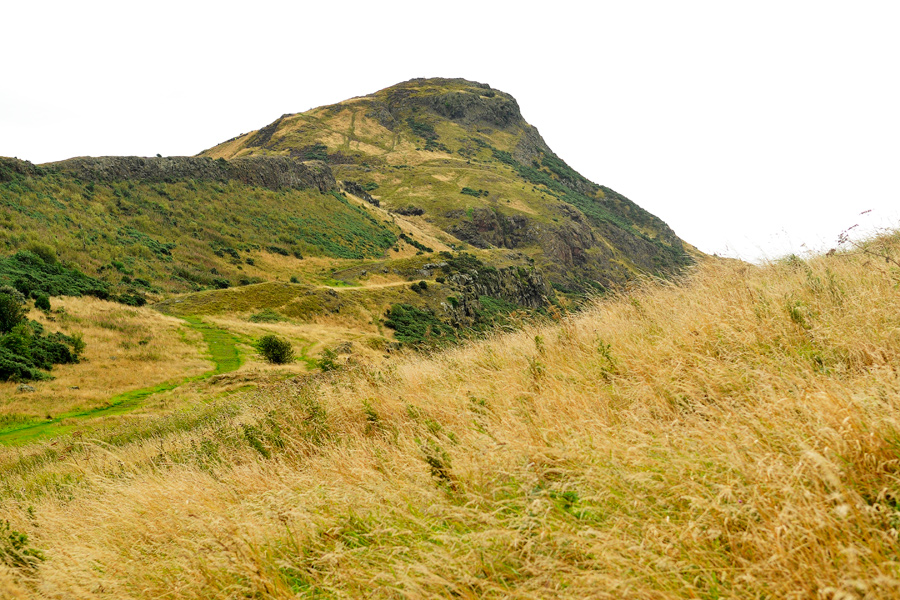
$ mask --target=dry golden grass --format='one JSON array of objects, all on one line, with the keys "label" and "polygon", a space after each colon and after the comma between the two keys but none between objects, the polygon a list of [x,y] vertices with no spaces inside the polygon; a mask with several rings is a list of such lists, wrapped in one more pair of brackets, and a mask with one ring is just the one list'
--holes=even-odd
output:
[{"label": "dry golden grass", "polygon": [[48,330],[82,335],[86,345],[82,361],[78,364],[54,366],[52,380],[30,383],[37,391],[25,394],[16,392],[17,384],[9,382],[0,383],[0,416],[14,414],[42,418],[67,413],[77,408],[87,410],[106,404],[114,395],[133,389],[148,387],[171,380],[193,376],[210,369],[210,363],[204,359],[201,336],[185,327],[182,321],[161,314],[149,308],[133,308],[93,298],[53,298],[54,309],[63,309],[63,313],[50,314],[52,321],[38,311],[33,311],[29,316],[45,325]]},{"label": "dry golden grass", "polygon": [[[900,597],[900,497],[898,441],[900,344],[899,274],[890,264],[855,254],[757,266],[707,261],[683,284],[649,284],[556,324],[534,326],[432,357],[411,357],[392,365],[281,383],[220,405],[160,420],[152,427],[99,440],[77,440],[66,450],[40,445],[0,453],[0,516],[46,554],[46,560],[0,571],[0,594],[47,598],[444,597],[481,598],[781,598],[868,599]],[[877,242],[896,256],[896,238]]]}]

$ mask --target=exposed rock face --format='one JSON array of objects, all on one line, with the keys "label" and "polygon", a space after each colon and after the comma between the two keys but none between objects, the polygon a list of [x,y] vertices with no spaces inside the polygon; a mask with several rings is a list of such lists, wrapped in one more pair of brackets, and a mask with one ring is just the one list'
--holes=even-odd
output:
[{"label": "exposed rock face", "polygon": [[535,127],[526,123],[523,127],[523,132],[513,152],[513,157],[522,164],[531,164],[533,160],[540,159],[542,154],[548,154],[552,152]]},{"label": "exposed rock face", "polygon": [[468,86],[467,91],[452,91],[435,94],[427,94],[417,93],[409,88],[399,87],[388,94],[386,99],[373,102],[369,114],[378,120],[384,127],[393,130],[394,126],[403,120],[400,115],[411,109],[424,108],[446,118],[467,126],[483,126],[503,129],[524,123],[518,104],[511,95],[493,89],[487,84],[460,79],[449,80],[445,79],[413,79],[406,83],[428,84],[433,81],[437,84],[460,83]]},{"label": "exposed rock face", "polygon": [[41,168],[36,166],[30,162],[13,158],[4,157],[0,157],[0,183],[14,180],[17,175],[28,176],[41,175],[43,172]]},{"label": "exposed rock face", "polygon": [[446,307],[451,320],[455,325],[467,325],[474,321],[479,305],[479,297],[486,296],[497,298],[531,309],[545,308],[555,296],[553,289],[545,280],[541,272],[531,267],[508,267],[499,269],[486,269],[464,273],[456,273],[450,277],[449,282],[461,291],[456,307]]},{"label": "exposed rock face", "polygon": [[458,238],[478,248],[487,248],[491,246],[502,247],[513,249],[537,240],[536,231],[532,226],[531,221],[522,215],[505,215],[489,209],[478,208],[471,211],[471,220],[464,219],[465,211],[459,210],[448,212],[446,217],[458,220],[449,227],[449,232]]},{"label": "exposed rock face", "polygon": [[369,194],[367,190],[360,184],[358,182],[345,180],[343,183],[344,189],[348,192],[358,197],[375,206],[380,206],[380,202]]},{"label": "exposed rock face", "polygon": [[336,189],[337,185],[333,174],[328,165],[320,161],[311,161],[301,162],[285,157],[254,157],[236,158],[229,162],[232,177],[250,185],[255,185],[272,189],[289,188],[302,189],[312,187],[324,192]]},{"label": "exposed rock face", "polygon": [[323,192],[335,189],[336,183],[330,168],[323,163],[316,161],[300,162],[287,157],[245,157],[228,161],[203,157],[80,157],[48,164],[47,167],[69,172],[84,180],[93,181],[138,180],[156,182],[171,182],[187,179],[218,181],[238,180],[246,184],[275,189],[289,188],[300,189],[315,188]]}]

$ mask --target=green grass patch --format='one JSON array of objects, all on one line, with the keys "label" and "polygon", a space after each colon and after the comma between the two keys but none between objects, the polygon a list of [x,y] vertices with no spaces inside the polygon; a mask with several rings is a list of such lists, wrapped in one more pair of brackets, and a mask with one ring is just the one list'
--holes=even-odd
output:
[{"label": "green grass patch", "polygon": [[204,380],[216,375],[233,371],[241,366],[241,357],[236,346],[238,341],[232,334],[214,327],[195,317],[183,318],[191,328],[201,333],[208,349],[208,356],[215,366],[213,370],[199,375],[161,383],[154,386],[128,391],[112,397],[105,406],[92,409],[71,411],[46,420],[39,421],[18,419],[10,423],[0,430],[0,444],[9,445],[18,445],[45,438],[54,437],[68,433],[82,426],[80,423],[71,423],[72,420],[87,420],[105,416],[119,415],[135,410],[148,398],[156,394],[172,390],[187,383]]}]

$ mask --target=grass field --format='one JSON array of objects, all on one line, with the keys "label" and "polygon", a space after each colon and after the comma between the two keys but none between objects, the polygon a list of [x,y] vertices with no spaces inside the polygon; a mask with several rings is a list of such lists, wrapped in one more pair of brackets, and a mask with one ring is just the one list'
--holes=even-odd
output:
[{"label": "grass field", "polygon": [[0,539],[0,596],[52,598],[236,598],[449,597],[476,598],[788,598],[867,599],[900,597],[900,486],[896,477],[900,456],[900,309],[897,302],[899,239],[890,234],[859,250],[804,260],[793,257],[760,268],[732,261],[706,261],[680,283],[648,282],[577,315],[538,324],[440,354],[284,381],[87,437],[0,449],[0,520],[13,532]]}]

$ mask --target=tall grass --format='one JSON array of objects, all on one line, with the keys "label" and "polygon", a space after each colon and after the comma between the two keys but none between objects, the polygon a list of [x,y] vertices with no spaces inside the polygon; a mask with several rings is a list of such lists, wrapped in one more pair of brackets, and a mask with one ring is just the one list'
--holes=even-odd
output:
[{"label": "tall grass", "polygon": [[[585,313],[425,358],[412,357],[390,366],[277,384],[195,418],[184,415],[142,424],[142,434],[73,441],[68,449],[39,445],[0,454],[0,520],[7,520],[47,557],[33,568],[0,567],[0,590],[13,597],[231,597],[806,598],[855,599],[900,597],[900,498],[898,441],[900,341],[899,270],[866,254],[837,255],[754,267],[735,262],[707,261],[680,284],[651,283],[598,303]],[[895,258],[900,244],[891,236],[876,242]]]}]

